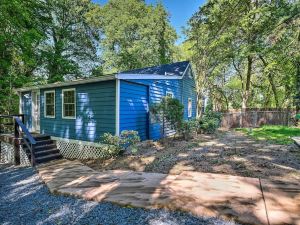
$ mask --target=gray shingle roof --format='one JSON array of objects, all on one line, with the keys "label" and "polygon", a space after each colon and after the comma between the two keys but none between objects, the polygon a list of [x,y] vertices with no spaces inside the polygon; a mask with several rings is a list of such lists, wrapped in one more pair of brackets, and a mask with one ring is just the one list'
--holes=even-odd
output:
[{"label": "gray shingle roof", "polygon": [[181,76],[185,73],[184,72],[189,64],[189,61],[181,61],[183,62],[179,62],[168,64],[156,66],[144,68],[120,72],[120,74],[149,74],[158,75]]}]

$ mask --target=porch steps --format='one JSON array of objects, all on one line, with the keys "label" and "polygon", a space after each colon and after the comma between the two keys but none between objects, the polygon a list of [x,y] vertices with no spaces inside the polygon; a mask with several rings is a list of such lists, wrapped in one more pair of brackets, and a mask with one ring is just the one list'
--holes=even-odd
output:
[{"label": "porch steps", "polygon": [[[50,136],[46,135],[40,135],[36,134],[35,133],[34,138],[36,140],[36,144],[34,147],[34,153],[36,164],[40,164],[49,162],[53,160],[61,159],[63,158],[58,149],[55,143],[51,138]],[[30,161],[31,159],[31,153],[30,151],[24,143],[22,146],[26,153],[29,159]]]}]

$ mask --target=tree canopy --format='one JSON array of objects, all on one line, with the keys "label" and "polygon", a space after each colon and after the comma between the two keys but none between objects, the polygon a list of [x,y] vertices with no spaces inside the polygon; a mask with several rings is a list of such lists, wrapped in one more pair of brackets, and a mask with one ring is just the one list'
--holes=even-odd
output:
[{"label": "tree canopy", "polygon": [[190,20],[187,32],[188,40],[192,45],[191,50],[192,54],[191,58],[195,65],[197,76],[198,92],[207,91],[214,104],[215,109],[224,110],[231,108],[270,107],[292,107],[294,101],[297,106],[295,98],[299,89],[296,81],[299,77],[298,65],[299,59],[299,26],[300,10],[299,1],[290,1],[282,0],[278,1],[244,0],[209,0],[204,6],[200,7]]}]

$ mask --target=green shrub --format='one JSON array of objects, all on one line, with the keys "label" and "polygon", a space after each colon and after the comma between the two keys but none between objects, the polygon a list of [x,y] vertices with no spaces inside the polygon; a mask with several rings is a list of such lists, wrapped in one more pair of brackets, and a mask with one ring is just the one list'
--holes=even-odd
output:
[{"label": "green shrub", "polygon": [[184,107],[182,103],[177,99],[168,97],[163,97],[165,98],[162,98],[161,102],[152,106],[150,110],[158,119],[158,120],[164,124],[168,123],[170,126],[172,130],[173,128],[176,132],[180,132],[183,121],[183,111]]},{"label": "green shrub", "polygon": [[119,155],[122,150],[121,146],[120,145],[120,137],[112,135],[111,133],[104,133],[101,137],[101,138],[100,142],[106,145],[106,147],[102,149],[102,153],[104,158],[108,158]]},{"label": "green shrub", "polygon": [[122,131],[120,136],[122,148],[123,150],[127,150],[129,147],[131,150],[131,152],[136,153],[138,149],[137,148],[137,144],[141,141],[137,131],[129,130],[126,130]]},{"label": "green shrub", "polygon": [[198,132],[211,134],[214,133],[219,128],[221,120],[221,114],[217,112],[209,111],[208,111],[199,119],[199,123]]},{"label": "green shrub", "polygon": [[116,136],[111,134],[112,133],[104,133],[101,137],[101,143],[105,144],[106,146],[107,147],[102,149],[104,158],[108,158],[113,157],[118,155],[122,152],[130,148],[132,152],[137,152],[137,148],[136,146],[139,141],[140,143],[140,138],[137,131],[127,130],[125,130],[121,132],[120,136]]},{"label": "green shrub", "polygon": [[181,127],[181,133],[185,140],[189,140],[191,137],[193,133],[197,131],[198,125],[199,124],[197,120],[196,119],[192,119],[194,120],[183,121]]}]

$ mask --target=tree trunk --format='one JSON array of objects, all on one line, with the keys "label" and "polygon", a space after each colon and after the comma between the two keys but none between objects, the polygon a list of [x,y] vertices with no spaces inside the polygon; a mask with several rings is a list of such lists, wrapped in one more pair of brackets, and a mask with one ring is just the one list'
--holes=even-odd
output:
[{"label": "tree trunk", "polygon": [[299,115],[300,113],[300,59],[298,59],[296,63],[296,101],[295,99],[296,111]]},{"label": "tree trunk", "polygon": [[[276,107],[277,108],[279,108],[279,103],[277,91],[276,87],[274,82],[273,75],[269,72],[267,76],[268,76],[268,80],[271,86],[272,91],[274,96]],[[260,55],[259,56],[259,57],[263,63],[264,67],[268,66],[267,65],[267,63],[264,58]]]},{"label": "tree trunk", "polygon": [[247,66],[246,79],[246,83],[244,92],[242,98],[242,111],[245,112],[248,106],[248,102],[250,94],[251,77],[252,71],[252,66],[253,60],[252,56],[248,56],[247,61]]}]

